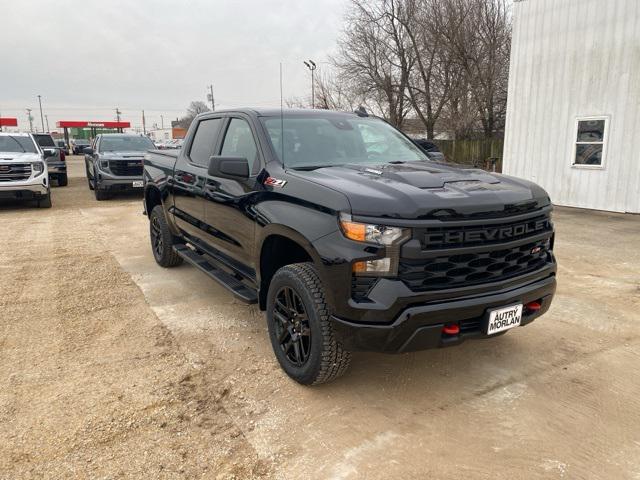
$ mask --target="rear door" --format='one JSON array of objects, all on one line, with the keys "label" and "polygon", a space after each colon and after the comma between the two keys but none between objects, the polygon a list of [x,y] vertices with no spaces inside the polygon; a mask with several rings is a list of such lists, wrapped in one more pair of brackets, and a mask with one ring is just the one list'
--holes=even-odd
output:
[{"label": "rear door", "polygon": [[250,177],[243,181],[213,176],[207,176],[205,192],[205,216],[208,227],[208,241],[223,253],[253,269],[253,255],[255,232],[255,221],[251,207],[257,176],[262,168],[263,162],[256,133],[248,117],[231,115],[226,122],[224,136],[216,153],[222,156],[246,158],[249,163]]},{"label": "rear door", "polygon": [[224,119],[220,116],[201,118],[189,143],[185,146],[176,163],[173,182],[174,207],[174,215],[177,226],[186,234],[197,239],[205,240],[209,237],[206,231],[204,200],[207,172],[210,158],[218,145],[220,132]]}]

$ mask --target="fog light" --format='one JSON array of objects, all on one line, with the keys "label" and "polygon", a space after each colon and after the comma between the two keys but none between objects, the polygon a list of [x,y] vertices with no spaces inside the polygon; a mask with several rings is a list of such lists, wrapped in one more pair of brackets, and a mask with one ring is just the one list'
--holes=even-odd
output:
[{"label": "fog light", "polygon": [[353,273],[363,273],[382,274],[389,273],[391,269],[391,259],[387,257],[383,258],[356,262],[353,265]]}]

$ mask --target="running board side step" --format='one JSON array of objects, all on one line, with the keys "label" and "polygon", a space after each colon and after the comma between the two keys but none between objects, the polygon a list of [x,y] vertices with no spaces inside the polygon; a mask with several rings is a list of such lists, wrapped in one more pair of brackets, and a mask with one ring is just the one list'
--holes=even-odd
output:
[{"label": "running board side step", "polygon": [[232,275],[214,265],[202,255],[183,244],[177,244],[173,246],[176,253],[186,261],[199,269],[227,289],[239,299],[244,302],[251,304],[258,302],[257,292],[246,285]]}]

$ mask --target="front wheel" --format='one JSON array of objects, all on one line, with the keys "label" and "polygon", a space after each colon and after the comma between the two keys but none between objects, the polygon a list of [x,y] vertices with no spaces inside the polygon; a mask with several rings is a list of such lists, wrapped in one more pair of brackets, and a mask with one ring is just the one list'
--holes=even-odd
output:
[{"label": "front wheel", "polygon": [[40,208],[51,208],[52,206],[51,195],[50,190],[47,194],[37,199],[37,207]]},{"label": "front wheel", "polygon": [[164,210],[161,205],[157,205],[153,209],[149,217],[150,223],[150,238],[153,254],[156,261],[160,266],[167,268],[176,266],[182,264],[182,258],[177,254],[173,248],[173,236],[166,221]]},{"label": "front wheel", "polygon": [[344,349],[340,340],[336,337],[329,319],[329,309],[325,299],[324,288],[315,268],[311,263],[298,263],[283,267],[278,270],[270,283],[267,300],[267,315],[269,335],[275,355],[282,368],[292,379],[304,385],[313,385],[329,382],[343,375],[350,363],[350,352]]}]

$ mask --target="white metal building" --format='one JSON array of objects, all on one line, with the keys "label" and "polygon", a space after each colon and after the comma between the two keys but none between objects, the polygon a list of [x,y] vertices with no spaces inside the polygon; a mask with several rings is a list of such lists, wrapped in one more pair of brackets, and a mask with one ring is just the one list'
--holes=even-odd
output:
[{"label": "white metal building", "polygon": [[640,35],[640,0],[521,0],[513,4],[514,18],[504,152],[504,173],[535,181],[548,190],[554,204],[613,211],[640,213]]}]

